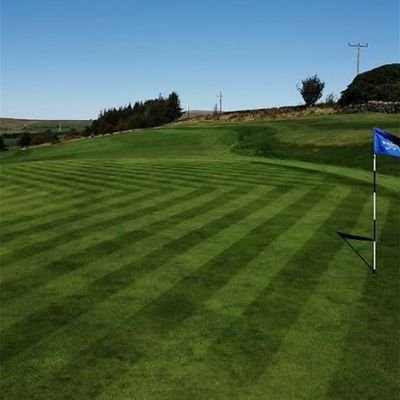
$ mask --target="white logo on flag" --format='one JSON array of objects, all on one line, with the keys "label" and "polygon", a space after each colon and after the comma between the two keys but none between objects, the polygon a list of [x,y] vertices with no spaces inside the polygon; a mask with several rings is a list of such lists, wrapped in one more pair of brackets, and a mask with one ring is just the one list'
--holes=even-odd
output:
[{"label": "white logo on flag", "polygon": [[399,146],[395,144],[390,141],[383,139],[382,138],[381,142],[386,151],[395,151],[400,152],[400,148]]}]

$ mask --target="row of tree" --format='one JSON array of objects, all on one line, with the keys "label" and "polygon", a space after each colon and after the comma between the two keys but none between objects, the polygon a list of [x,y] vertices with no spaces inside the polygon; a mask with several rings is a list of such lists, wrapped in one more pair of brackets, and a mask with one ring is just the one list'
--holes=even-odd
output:
[{"label": "row of tree", "polygon": [[107,109],[101,112],[98,118],[94,120],[91,126],[91,130],[94,135],[139,128],[147,128],[162,125],[176,120],[181,117],[182,113],[179,96],[176,92],[172,92],[168,97],[162,97],[161,95],[157,98],[141,102],[137,102],[132,106],[130,103],[125,107]]},{"label": "row of tree", "polygon": [[[118,108],[112,108],[102,111],[97,119],[93,121],[90,127],[86,126],[81,132],[74,128],[62,135],[62,139],[66,140],[80,137],[84,137],[126,130],[159,126],[176,120],[181,117],[182,113],[179,96],[176,92],[172,92],[168,97],[159,96],[158,98],[147,100],[143,102],[137,102],[132,106],[130,103],[126,106]],[[57,133],[48,130],[44,132],[32,134],[26,130],[17,136],[17,145],[20,147],[26,147],[32,145],[37,145],[47,143],[57,143],[60,139]],[[9,149],[0,134],[0,152]]]},{"label": "row of tree", "polygon": [[78,131],[77,129],[73,128],[66,132],[61,135],[49,129],[43,132],[38,132],[32,133],[28,131],[24,131],[18,134],[8,134],[0,135],[0,151],[7,151],[8,149],[7,143],[5,142],[4,138],[12,139],[16,139],[16,145],[22,148],[27,147],[32,145],[51,144],[57,143],[61,140],[68,140],[87,136],[91,136],[91,132],[89,127],[85,127],[82,131]]},{"label": "row of tree", "polygon": [[[56,143],[60,140],[58,135],[50,130],[43,132],[39,132],[32,134],[27,131],[20,133],[16,138],[16,145],[22,148],[32,145],[38,145],[48,143]],[[0,151],[8,151],[8,146],[4,140],[4,136],[14,138],[15,134],[11,135],[0,135]]]}]

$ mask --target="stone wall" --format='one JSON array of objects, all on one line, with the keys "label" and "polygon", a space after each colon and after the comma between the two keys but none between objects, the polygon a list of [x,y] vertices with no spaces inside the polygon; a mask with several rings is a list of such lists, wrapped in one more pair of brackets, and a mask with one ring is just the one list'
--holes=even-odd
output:
[{"label": "stone wall", "polygon": [[312,107],[307,107],[303,105],[278,107],[232,111],[220,113],[211,113],[200,115],[196,115],[190,120],[207,120],[232,121],[248,121],[270,119],[281,119],[302,117],[306,117],[314,115],[319,115],[341,113],[375,112],[379,113],[400,114],[400,102],[389,102],[371,101],[367,103],[340,107],[339,105],[332,106],[324,104],[318,104]]},{"label": "stone wall", "polygon": [[307,107],[303,105],[291,106],[277,107],[258,109],[231,111],[220,113],[214,113],[206,116],[196,117],[194,119],[229,121],[246,121],[270,119],[276,119],[307,116],[315,115],[336,113],[337,111],[332,107],[324,105],[318,105],[311,107]]},{"label": "stone wall", "polygon": [[369,112],[390,113],[388,114],[400,113],[400,102],[389,102],[371,101],[367,102],[369,103],[360,104],[356,104],[342,107],[341,112],[348,113]]}]

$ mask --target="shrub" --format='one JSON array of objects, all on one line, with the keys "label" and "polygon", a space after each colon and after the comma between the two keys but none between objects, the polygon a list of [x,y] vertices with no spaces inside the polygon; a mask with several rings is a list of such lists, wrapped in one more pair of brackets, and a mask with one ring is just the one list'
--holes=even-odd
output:
[{"label": "shrub", "polygon": [[333,94],[335,93],[331,93],[327,95],[324,102],[324,105],[333,107],[334,106],[337,104],[337,97]]},{"label": "shrub", "polygon": [[314,75],[302,80],[301,85],[298,86],[298,89],[305,102],[306,106],[311,106],[315,104],[322,96],[323,90],[325,86],[325,83],[321,81],[317,75]]},{"label": "shrub", "polygon": [[28,132],[22,132],[17,141],[17,145],[22,148],[31,145],[32,139],[32,135]]},{"label": "shrub", "polygon": [[4,136],[0,135],[0,151],[7,151],[8,149],[8,147],[4,141],[3,137]]}]

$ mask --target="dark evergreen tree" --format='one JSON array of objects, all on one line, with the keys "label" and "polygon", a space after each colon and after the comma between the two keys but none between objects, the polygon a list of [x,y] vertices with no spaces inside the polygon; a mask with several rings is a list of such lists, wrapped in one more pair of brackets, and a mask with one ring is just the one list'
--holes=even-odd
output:
[{"label": "dark evergreen tree", "polygon": [[144,128],[162,125],[173,121],[181,117],[182,111],[178,94],[173,91],[167,98],[163,98],[161,95],[157,98],[143,102],[135,102],[133,106],[129,103],[126,107],[113,108],[101,111],[97,120],[94,120],[91,126],[91,131],[95,134],[111,133],[117,131],[139,128]]},{"label": "dark evergreen tree", "polygon": [[3,137],[4,136],[0,135],[0,151],[7,151],[8,149],[8,147],[4,141]]},{"label": "dark evergreen tree", "polygon": [[170,118],[172,122],[173,121],[179,119],[182,115],[182,109],[180,104],[180,100],[178,95],[176,92],[172,92],[168,97],[167,101],[168,113],[168,118]]}]

